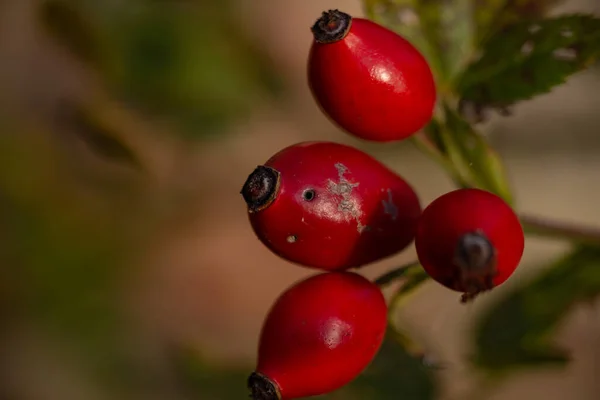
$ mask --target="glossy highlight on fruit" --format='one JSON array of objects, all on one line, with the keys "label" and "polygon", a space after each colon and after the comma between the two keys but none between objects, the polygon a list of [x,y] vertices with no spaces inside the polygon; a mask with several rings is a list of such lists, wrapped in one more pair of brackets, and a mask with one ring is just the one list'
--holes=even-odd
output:
[{"label": "glossy highlight on fruit", "polygon": [[252,228],[263,244],[280,257],[307,267],[328,270],[342,270],[365,265],[392,255],[404,249],[413,241],[417,222],[421,212],[420,202],[412,187],[402,178],[373,157],[353,147],[331,142],[304,142],[287,147],[271,157],[264,165],[259,166],[250,174],[241,191],[248,208],[248,214]]},{"label": "glossy highlight on fruit", "polygon": [[463,301],[470,300],[482,292],[490,290],[506,281],[513,273],[519,264],[524,250],[524,233],[518,217],[509,205],[495,194],[480,189],[459,189],[440,196],[425,208],[419,221],[415,240],[415,244],[419,260],[426,272],[436,281],[453,290],[464,292]]},{"label": "glossy highlight on fruit", "polygon": [[328,393],[341,387],[353,380],[365,369],[375,356],[383,341],[387,324],[387,307],[383,295],[377,286],[358,274],[347,272],[334,272],[315,275],[294,285],[281,294],[272,307],[265,320],[261,332],[256,370],[247,381],[254,400],[287,400]]},{"label": "glossy highlight on fruit", "polygon": [[431,120],[436,99],[436,90],[433,74],[425,58],[410,42],[394,32],[368,19],[356,18],[338,10],[324,12],[311,29],[314,37],[308,60],[308,82],[312,93],[321,110],[343,129],[353,135],[366,140],[385,142],[401,140],[411,136],[422,128]]}]

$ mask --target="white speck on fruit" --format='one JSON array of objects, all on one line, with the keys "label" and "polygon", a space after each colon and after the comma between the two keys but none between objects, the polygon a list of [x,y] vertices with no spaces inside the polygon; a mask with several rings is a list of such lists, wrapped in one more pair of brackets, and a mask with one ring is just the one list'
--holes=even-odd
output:
[{"label": "white speck on fruit", "polygon": [[358,203],[351,195],[352,190],[360,184],[358,183],[350,183],[345,177],[346,172],[348,172],[348,168],[344,165],[340,163],[333,164],[338,172],[339,184],[329,179],[328,186],[328,190],[335,195],[341,196],[341,200],[338,206],[338,211],[351,216],[356,220],[358,233],[361,234],[365,231],[369,230],[369,227],[363,224],[360,219],[362,215],[362,212]]},{"label": "white speck on fruit", "polygon": [[384,213],[391,216],[391,219],[395,221],[397,219],[398,215],[398,209],[394,202],[393,203],[392,193],[391,189],[387,189],[388,197],[387,201],[386,199],[382,200],[382,204],[384,209]]},{"label": "white speck on fruit", "polygon": [[293,235],[289,235],[286,239],[287,242],[290,243],[295,243],[297,240],[297,236]]}]

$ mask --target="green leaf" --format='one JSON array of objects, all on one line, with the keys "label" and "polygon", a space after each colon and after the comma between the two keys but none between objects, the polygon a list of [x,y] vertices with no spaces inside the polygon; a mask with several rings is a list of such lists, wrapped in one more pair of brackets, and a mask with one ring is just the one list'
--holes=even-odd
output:
[{"label": "green leaf", "polygon": [[600,247],[583,246],[576,249],[538,276],[530,283],[515,290],[488,310],[478,323],[474,331],[475,347],[475,355],[473,360],[477,366],[489,372],[498,373],[505,373],[517,367],[529,367],[541,364],[563,365],[569,359],[568,354],[551,343],[551,338],[557,326],[575,304],[591,300],[600,294]]},{"label": "green leaf", "polygon": [[453,109],[445,105],[446,124],[443,129],[447,131],[445,138],[446,145],[452,146],[452,150],[457,153],[454,157],[457,166],[462,166],[464,175],[469,177],[468,181],[472,182],[474,186],[493,192],[509,203],[513,201],[512,195],[505,169],[501,158],[481,133],[477,131]]},{"label": "green leaf", "polygon": [[449,81],[461,70],[466,59],[473,49],[473,27],[471,15],[471,0],[457,0],[453,1],[433,0],[362,0],[366,14],[370,19],[391,29],[407,39],[421,51],[428,60],[441,86],[440,90],[444,90],[444,83]]},{"label": "green leaf", "polygon": [[413,399],[426,400],[436,398],[437,390],[431,371],[427,368],[417,359],[408,354],[395,339],[395,334],[391,329],[386,335],[383,345],[371,365],[354,381],[346,387],[322,398],[332,400],[351,400],[374,399],[380,400]]},{"label": "green leaf", "polygon": [[600,55],[600,19],[587,15],[569,15],[543,20],[526,20],[506,27],[492,37],[486,45],[480,58],[468,66],[458,81],[458,90],[463,108],[470,103],[480,110],[486,107],[504,108],[513,104],[550,91],[554,87],[564,82],[568,77],[595,62]]},{"label": "green leaf", "polygon": [[524,19],[540,18],[544,16],[555,6],[565,0],[473,0],[475,9],[475,18],[477,29],[477,39],[479,45],[484,44],[485,40],[489,38],[491,34],[499,32],[508,26],[518,22]]},{"label": "green leaf", "polygon": [[424,133],[428,139],[421,139],[421,143],[425,140],[430,143],[439,151],[440,155],[436,155],[440,163],[448,172],[459,187],[477,187],[495,193],[509,203],[513,201],[511,190],[508,179],[502,160],[483,135],[472,127],[459,113],[444,103],[442,108],[444,112],[444,121],[434,121],[427,126]]}]

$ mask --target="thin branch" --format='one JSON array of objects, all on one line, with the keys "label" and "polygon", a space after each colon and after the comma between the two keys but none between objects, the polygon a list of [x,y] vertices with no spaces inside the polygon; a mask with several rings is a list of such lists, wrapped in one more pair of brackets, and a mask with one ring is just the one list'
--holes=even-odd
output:
[{"label": "thin branch", "polygon": [[526,233],[539,236],[546,237],[555,238],[577,242],[600,245],[600,228],[576,224],[572,224],[545,218],[521,214],[520,219]]}]

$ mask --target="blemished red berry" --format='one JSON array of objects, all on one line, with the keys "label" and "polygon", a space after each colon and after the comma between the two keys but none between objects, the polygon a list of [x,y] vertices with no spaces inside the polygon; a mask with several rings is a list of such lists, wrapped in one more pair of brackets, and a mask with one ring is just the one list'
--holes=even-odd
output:
[{"label": "blemished red berry", "polygon": [[286,400],[325,394],[341,387],[355,379],[370,363],[380,348],[385,334],[387,322],[387,306],[381,290],[367,279],[357,274],[349,272],[330,272],[312,276],[294,285],[281,294],[264,320],[260,338],[256,371],[249,376],[248,384],[254,400]]},{"label": "blemished red berry", "polygon": [[274,155],[263,165],[259,166],[250,174],[241,191],[247,205],[251,225],[258,238],[274,253],[287,260],[307,267],[325,270],[341,270],[362,266],[392,255],[404,249],[413,241],[418,218],[421,212],[420,202],[412,187],[401,177],[370,155],[351,146],[330,142],[301,142],[285,148]]},{"label": "blemished red berry", "polygon": [[449,288],[463,293],[463,301],[470,300],[480,293],[491,289],[503,283],[513,274],[521,259],[524,249],[524,233],[518,217],[513,210],[503,199],[487,191],[476,189],[459,189],[440,196],[426,207],[419,221],[415,240],[415,244],[419,260],[426,272],[436,281]]},{"label": "blemished red berry", "polygon": [[308,80],[311,91],[317,103],[325,114],[346,132],[365,140],[384,142],[402,140],[416,133],[431,120],[436,99],[436,89],[433,74],[425,58],[410,42],[394,32],[368,19],[356,18],[338,10],[324,12],[311,29],[314,37],[308,60]]}]

